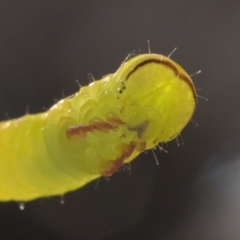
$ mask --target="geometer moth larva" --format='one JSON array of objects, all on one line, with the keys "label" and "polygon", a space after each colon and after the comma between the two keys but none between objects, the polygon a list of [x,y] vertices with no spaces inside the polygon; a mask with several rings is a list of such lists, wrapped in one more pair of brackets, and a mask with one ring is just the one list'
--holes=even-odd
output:
[{"label": "geometer moth larva", "polygon": [[61,195],[69,191],[74,190],[101,176],[111,176],[123,164],[131,161],[144,150],[151,149],[160,143],[170,141],[179,134],[192,117],[196,106],[196,92],[192,80],[182,67],[167,57],[151,53],[138,55],[127,61],[113,74],[106,75],[100,80],[95,81],[79,90],[76,94],[60,101],[47,111],[39,114],[28,114],[20,118],[0,123],[0,201],[28,201],[40,197],[56,195]]}]

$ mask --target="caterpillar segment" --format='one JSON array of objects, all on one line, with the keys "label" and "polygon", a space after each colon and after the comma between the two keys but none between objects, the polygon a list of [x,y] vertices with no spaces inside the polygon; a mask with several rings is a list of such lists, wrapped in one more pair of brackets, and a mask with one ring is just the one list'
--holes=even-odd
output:
[{"label": "caterpillar segment", "polygon": [[141,54],[127,61],[113,74],[108,74],[100,80],[96,80],[87,86],[83,87],[74,95],[60,101],[47,111],[39,114],[29,114],[17,119],[6,121],[0,123],[0,201],[27,201],[42,197],[61,195],[82,187],[91,181],[102,176],[108,177],[115,173],[123,164],[131,162],[143,151],[155,147],[158,143],[170,141],[178,135],[190,120],[195,110],[197,101],[195,88],[191,79],[184,69],[167,57],[156,54]]}]

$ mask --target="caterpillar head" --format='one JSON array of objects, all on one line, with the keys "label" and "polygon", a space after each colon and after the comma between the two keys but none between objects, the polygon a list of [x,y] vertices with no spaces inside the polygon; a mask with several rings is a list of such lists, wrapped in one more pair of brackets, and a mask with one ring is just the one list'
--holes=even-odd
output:
[{"label": "caterpillar head", "polygon": [[114,87],[121,106],[122,120],[127,123],[129,129],[137,132],[140,139],[147,142],[147,149],[151,148],[160,142],[166,142],[176,137],[190,120],[196,106],[196,92],[192,81],[189,75],[185,72],[183,68],[167,57],[155,54],[143,54],[133,58],[120,67],[117,72],[113,75],[112,80],[116,83]]}]

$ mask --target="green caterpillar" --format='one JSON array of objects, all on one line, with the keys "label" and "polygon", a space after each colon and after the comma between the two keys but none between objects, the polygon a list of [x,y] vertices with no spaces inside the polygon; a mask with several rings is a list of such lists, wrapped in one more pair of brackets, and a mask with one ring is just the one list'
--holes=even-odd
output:
[{"label": "green caterpillar", "polygon": [[189,75],[176,63],[167,57],[150,53],[139,55],[127,61],[113,74],[109,74],[85,87],[81,87],[80,91],[73,95],[60,101],[47,111],[39,114],[28,114],[20,118],[0,123],[0,201],[28,201],[36,198],[55,195],[61,195],[67,192],[80,188],[89,182],[101,176],[111,176],[123,164],[131,161],[144,150],[151,149],[159,143],[169,141],[178,136],[193,115],[197,103],[195,87]]}]

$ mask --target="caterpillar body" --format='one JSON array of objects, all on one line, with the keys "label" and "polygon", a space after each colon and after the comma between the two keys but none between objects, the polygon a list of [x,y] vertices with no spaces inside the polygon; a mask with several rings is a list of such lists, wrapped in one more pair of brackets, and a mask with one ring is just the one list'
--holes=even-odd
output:
[{"label": "caterpillar body", "polygon": [[74,190],[101,176],[111,176],[123,164],[131,161],[144,150],[151,149],[159,143],[169,141],[176,137],[190,120],[196,107],[196,93],[194,85],[190,77],[183,68],[169,58],[162,55],[148,53],[139,55],[127,61],[113,74],[108,74],[101,79],[93,82],[87,86],[83,87],[74,95],[58,102],[46,112],[35,114],[28,114],[20,118],[1,122],[0,127],[0,201],[28,201],[36,198],[55,195],[61,195],[69,191]]}]

